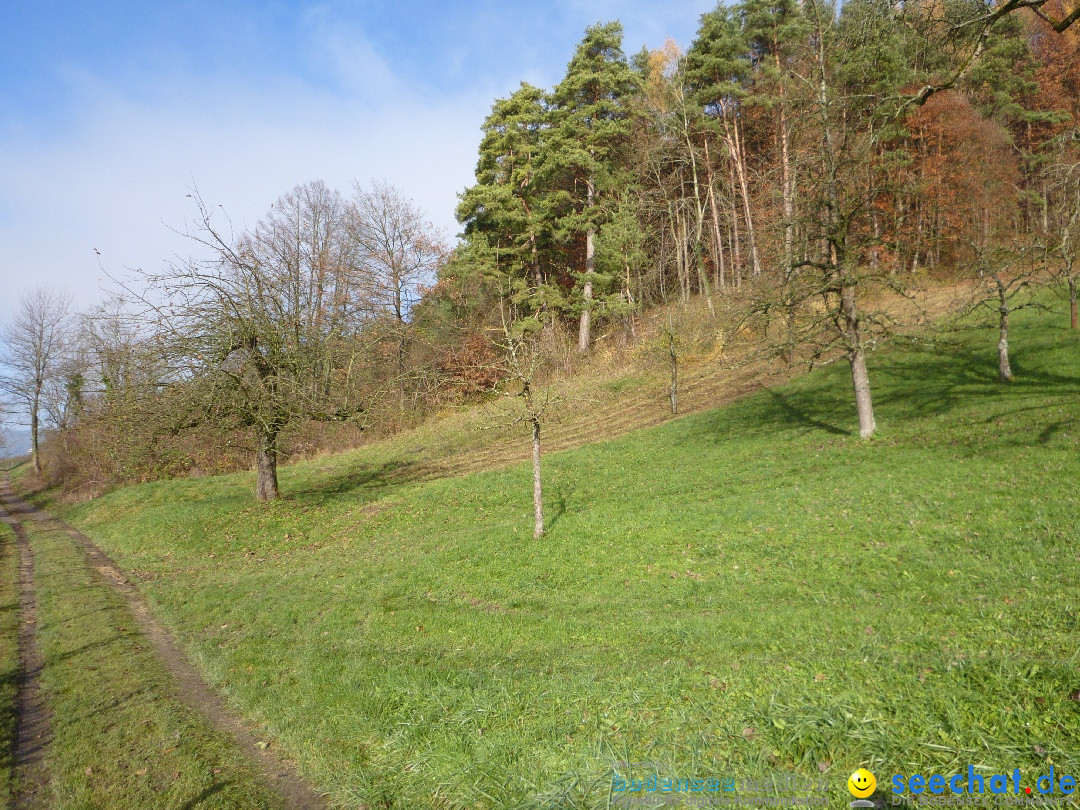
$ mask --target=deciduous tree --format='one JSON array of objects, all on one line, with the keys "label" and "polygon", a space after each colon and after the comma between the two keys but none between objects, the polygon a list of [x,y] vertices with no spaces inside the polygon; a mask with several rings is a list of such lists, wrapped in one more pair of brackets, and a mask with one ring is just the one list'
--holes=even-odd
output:
[{"label": "deciduous tree", "polygon": [[413,201],[392,185],[375,180],[368,190],[356,183],[353,197],[347,208],[347,258],[360,300],[359,308],[367,314],[388,324],[391,339],[394,345],[396,373],[400,404],[404,405],[406,372],[405,361],[410,332],[412,310],[424,286],[434,281],[437,268],[448,252],[443,240]]},{"label": "deciduous tree", "polygon": [[187,234],[201,254],[157,274],[143,274],[149,286],[140,296],[158,319],[156,326],[171,366],[166,379],[174,393],[173,429],[197,425],[209,419],[249,428],[254,436],[257,475],[256,498],[266,502],[279,496],[277,473],[280,434],[297,420],[361,420],[366,406],[357,383],[365,359],[359,339],[363,322],[352,315],[362,304],[361,293],[372,286],[361,265],[354,263],[342,214],[344,208],[338,195],[317,182],[296,187],[273,204],[268,214],[249,231],[232,235],[196,193],[197,219]]},{"label": "deciduous tree", "polygon": [[30,422],[32,464],[35,472],[41,473],[40,448],[40,428],[44,397],[49,386],[56,382],[61,372],[70,335],[71,300],[69,294],[44,286],[40,286],[21,296],[18,307],[11,321],[3,327],[2,336],[6,348],[4,360],[8,370],[0,379],[0,389],[21,405]]}]

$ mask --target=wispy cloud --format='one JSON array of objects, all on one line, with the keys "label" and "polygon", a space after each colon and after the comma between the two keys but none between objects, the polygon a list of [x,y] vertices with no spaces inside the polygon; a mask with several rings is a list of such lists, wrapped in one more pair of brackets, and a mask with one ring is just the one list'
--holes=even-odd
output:
[{"label": "wispy cloud", "polygon": [[95,247],[110,271],[127,266],[155,267],[186,247],[167,226],[181,227],[192,212],[186,193],[194,180],[208,201],[222,205],[238,224],[253,224],[276,197],[298,183],[318,178],[345,190],[352,179],[385,178],[411,194],[437,224],[452,233],[455,195],[471,180],[478,129],[490,99],[478,96],[430,100],[401,93],[392,106],[358,96],[348,100],[296,81],[271,89],[229,84],[210,87],[168,85],[156,100],[134,100],[93,81],[82,81],[78,121],[66,137],[50,141],[14,136],[0,143],[6,158],[0,165],[0,273],[3,277],[4,300],[42,278],[72,289],[80,299],[94,296],[99,277]]},{"label": "wispy cloud", "polygon": [[31,86],[0,87],[0,98],[10,101],[0,113],[0,319],[6,317],[17,294],[40,280],[68,288],[82,303],[96,299],[100,274],[95,247],[111,272],[137,266],[152,269],[188,247],[169,227],[181,228],[194,211],[185,196],[194,180],[209,203],[222,205],[238,225],[253,224],[275,198],[298,183],[318,178],[345,191],[353,179],[385,178],[414,198],[437,225],[453,235],[456,195],[472,180],[481,123],[493,99],[513,91],[522,79],[547,87],[558,81],[586,24],[621,16],[631,53],[645,41],[658,46],[669,33],[686,42],[710,1],[680,0],[660,13],[653,2],[559,1],[553,6],[482,1],[466,4],[321,3],[304,7],[252,5],[249,9],[207,10],[191,31],[170,31],[183,21],[176,15],[141,20],[140,34],[160,38],[160,44],[133,36],[125,54],[117,30],[98,25],[98,35],[113,38],[71,55],[52,53],[48,64],[34,66],[49,84],[49,107],[17,103],[33,95]]}]

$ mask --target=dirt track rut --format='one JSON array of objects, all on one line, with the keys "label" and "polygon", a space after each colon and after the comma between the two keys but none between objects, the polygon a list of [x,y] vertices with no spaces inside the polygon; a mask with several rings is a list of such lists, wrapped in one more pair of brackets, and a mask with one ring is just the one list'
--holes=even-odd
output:
[{"label": "dirt track rut", "polygon": [[[32,808],[43,806],[47,776],[44,771],[44,753],[49,737],[48,713],[38,686],[41,663],[34,630],[36,618],[33,590],[33,556],[22,525],[27,519],[64,532],[82,549],[87,562],[124,600],[135,621],[175,680],[177,696],[207,719],[215,729],[232,737],[243,752],[258,765],[266,783],[278,794],[285,806],[303,810],[329,807],[325,799],[300,778],[293,763],[260,746],[251,730],[228,709],[221,696],[210,687],[183,654],[171,636],[154,618],[144,598],[109,557],[85,535],[51,515],[18,498],[11,488],[6,472],[0,484],[0,513],[17,533],[20,556],[20,593],[21,605],[19,650],[23,676],[19,690],[19,717],[15,758],[17,783],[16,808]],[[24,660],[24,634],[27,653]]]}]

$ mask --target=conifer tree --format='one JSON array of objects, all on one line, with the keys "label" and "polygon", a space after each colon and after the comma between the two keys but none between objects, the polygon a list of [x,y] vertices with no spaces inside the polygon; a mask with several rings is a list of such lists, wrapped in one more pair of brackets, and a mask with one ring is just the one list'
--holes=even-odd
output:
[{"label": "conifer tree", "polygon": [[552,291],[547,287],[546,258],[549,254],[551,225],[545,205],[544,191],[536,175],[537,158],[547,126],[545,96],[542,90],[523,82],[521,87],[507,99],[497,100],[484,124],[475,184],[463,194],[457,210],[457,219],[465,225],[465,236],[474,249],[482,247],[491,254],[492,268],[508,280],[508,284],[498,284],[500,289],[506,287],[516,299],[515,303],[534,315],[543,308]]},{"label": "conifer tree", "polygon": [[583,239],[582,270],[577,274],[581,284],[578,349],[583,353],[590,349],[595,287],[597,280],[595,236],[606,220],[609,207],[604,204],[619,185],[621,154],[631,127],[629,102],[638,85],[637,75],[630,67],[622,50],[622,25],[617,22],[590,26],[568,66],[566,75],[551,95],[550,130],[541,155],[541,170],[546,182],[553,190],[551,209],[558,219],[557,234],[564,242],[576,244]]}]

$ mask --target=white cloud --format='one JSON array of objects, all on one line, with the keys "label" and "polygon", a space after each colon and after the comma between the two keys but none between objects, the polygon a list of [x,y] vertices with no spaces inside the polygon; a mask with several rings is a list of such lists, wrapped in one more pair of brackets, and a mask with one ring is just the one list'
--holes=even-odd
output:
[{"label": "white cloud", "polygon": [[[13,110],[6,111],[0,146],[0,319],[6,318],[17,295],[41,280],[70,290],[84,306],[98,297],[97,248],[110,272],[130,267],[156,268],[187,245],[167,227],[181,228],[194,211],[185,195],[194,179],[208,203],[221,204],[239,227],[255,223],[275,198],[299,183],[318,178],[346,193],[352,180],[386,179],[414,198],[437,225],[453,236],[456,195],[472,180],[481,123],[495,97],[510,94],[523,79],[545,87],[557,82],[587,24],[618,17],[626,23],[626,51],[634,52],[644,41],[658,47],[669,32],[685,42],[701,12],[713,6],[708,0],[679,0],[660,15],[654,3],[560,0],[557,6],[507,12],[498,2],[450,18],[438,51],[425,66],[442,66],[448,77],[415,74],[406,82],[401,55],[381,52],[373,33],[328,5],[311,7],[302,15],[296,60],[274,75],[199,74],[190,59],[161,60],[157,68],[169,73],[126,75],[113,84],[94,74],[65,68],[69,90],[66,126],[50,134],[32,130]],[[454,91],[431,89],[448,86],[468,88]]]},{"label": "white cloud", "polygon": [[239,227],[254,224],[278,195],[307,180],[322,179],[346,193],[352,179],[385,178],[414,198],[436,224],[453,235],[456,195],[472,178],[479,126],[491,101],[485,94],[430,100],[399,93],[392,104],[324,92],[295,80],[284,80],[271,89],[225,83],[205,88],[189,82],[164,84],[156,98],[134,100],[92,80],[82,80],[76,124],[65,137],[47,141],[17,135],[0,144],[6,160],[0,165],[0,280],[0,319],[6,315],[16,294],[41,280],[71,290],[83,303],[95,298],[99,277],[94,248],[110,272],[136,266],[153,269],[186,246],[166,225],[181,228],[194,209],[185,197],[194,178],[207,202],[221,204]]}]

